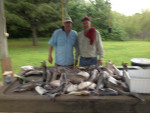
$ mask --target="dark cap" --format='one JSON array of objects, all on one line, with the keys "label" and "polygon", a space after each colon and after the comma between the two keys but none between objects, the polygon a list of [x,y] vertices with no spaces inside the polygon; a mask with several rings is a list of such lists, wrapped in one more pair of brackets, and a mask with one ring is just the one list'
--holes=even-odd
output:
[{"label": "dark cap", "polygon": [[81,21],[82,22],[86,20],[91,21],[90,17],[86,16],[82,18]]}]

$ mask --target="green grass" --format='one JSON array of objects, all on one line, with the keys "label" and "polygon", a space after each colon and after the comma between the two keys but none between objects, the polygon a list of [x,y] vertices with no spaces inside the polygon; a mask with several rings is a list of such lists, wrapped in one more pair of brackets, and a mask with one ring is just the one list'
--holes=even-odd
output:
[{"label": "green grass", "polygon": [[[20,40],[22,39],[16,40],[18,39],[11,39],[13,40],[8,40],[9,56],[11,59],[13,69],[14,73],[18,73],[21,69],[20,67],[22,66],[29,65],[36,66],[40,66],[42,61],[45,60],[47,61],[47,65],[49,66],[53,66],[54,65],[54,61],[53,64],[48,63],[47,58],[48,60],[48,40],[50,39],[39,39],[38,42],[39,46],[34,47],[33,45],[32,47],[32,43],[31,39],[26,39]],[[103,44],[105,52],[105,57],[103,60],[103,64],[105,67],[105,63],[110,60],[116,64],[114,65],[121,65],[122,61],[123,61],[130,64],[130,60],[133,58],[149,58],[150,60],[150,41],[126,41],[122,42],[118,41],[104,41]],[[0,75],[1,73],[1,66],[0,68]],[[1,80],[1,75],[0,77],[0,82]],[[53,55],[54,57],[54,52]]]},{"label": "green grass", "polygon": [[150,58],[150,42],[148,41],[128,41],[120,42],[116,42],[110,41],[112,42],[103,42],[105,53],[105,55],[104,62],[108,62],[106,61],[110,60],[116,64],[114,65],[121,65],[122,61],[127,62],[130,66],[130,60],[133,58]]}]

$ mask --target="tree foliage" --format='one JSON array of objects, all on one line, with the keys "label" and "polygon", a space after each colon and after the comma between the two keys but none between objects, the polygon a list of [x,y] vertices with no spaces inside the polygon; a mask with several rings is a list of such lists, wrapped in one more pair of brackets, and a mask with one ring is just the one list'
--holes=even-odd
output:
[{"label": "tree foliage", "polygon": [[150,26],[150,10],[146,9],[147,10],[143,10],[142,13],[137,13],[131,16],[127,16],[120,14],[116,12],[113,12],[113,16],[114,20],[113,23],[118,23],[123,30],[124,28],[124,30],[130,39],[136,38],[143,39],[150,39],[150,30],[149,32]]},{"label": "tree foliage", "polygon": [[[8,27],[8,30],[12,30],[16,31],[18,35],[23,33],[22,37],[23,36],[26,36],[26,32],[28,32],[30,36],[32,32],[33,41],[33,45],[37,45],[37,32],[46,31],[54,30],[55,29],[59,27],[61,20],[60,11],[62,10],[58,7],[60,6],[60,2],[56,2],[55,0],[45,0],[47,1],[39,0],[7,0],[5,1],[6,11],[6,15]],[[12,33],[15,37],[18,36]]]},{"label": "tree foliage", "polygon": [[[148,10],[143,10],[142,13],[133,15],[131,16],[126,16],[117,12],[113,11],[109,12],[110,4],[107,0],[89,0],[89,3],[84,0],[65,0],[64,4],[65,16],[70,16],[73,20],[73,29],[77,31],[78,32],[82,30],[81,24],[81,20],[84,16],[88,16],[91,17],[93,27],[97,27],[95,28],[100,31],[103,40],[119,40],[121,41],[126,40],[129,38],[140,38],[144,39],[146,38],[150,38],[150,31],[149,33],[150,25],[150,11]],[[37,45],[37,37],[50,37],[54,30],[61,27],[61,19],[62,21],[61,13],[62,15],[61,8],[61,0],[5,0],[5,9],[7,24],[7,29],[10,35],[10,37],[16,38],[29,37],[33,37],[33,45]],[[109,19],[111,19],[111,21],[112,33],[108,33]],[[110,17],[112,18],[109,18],[109,13],[111,14]]]}]

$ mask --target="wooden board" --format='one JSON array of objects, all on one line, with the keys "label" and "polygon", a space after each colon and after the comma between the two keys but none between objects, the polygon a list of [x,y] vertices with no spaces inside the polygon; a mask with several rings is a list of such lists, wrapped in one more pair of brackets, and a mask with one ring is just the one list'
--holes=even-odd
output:
[{"label": "wooden board", "polygon": [[6,58],[2,58],[1,61],[2,68],[2,72],[7,71],[12,71],[11,59],[8,57]]}]

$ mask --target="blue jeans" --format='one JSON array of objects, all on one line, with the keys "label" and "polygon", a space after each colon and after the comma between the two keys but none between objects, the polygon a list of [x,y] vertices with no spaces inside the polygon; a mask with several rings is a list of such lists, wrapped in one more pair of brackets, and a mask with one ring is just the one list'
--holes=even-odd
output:
[{"label": "blue jeans", "polygon": [[97,57],[89,57],[91,58],[80,57],[80,66],[84,66],[97,65]]}]

